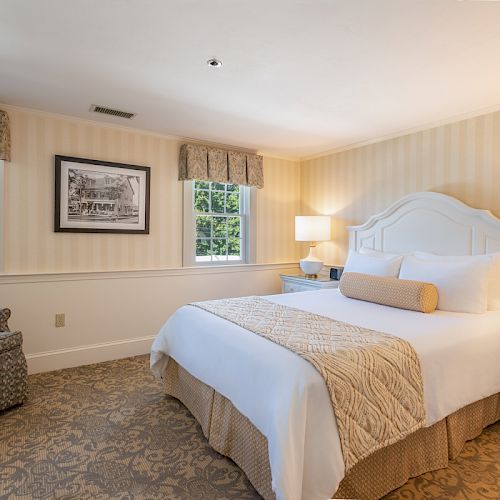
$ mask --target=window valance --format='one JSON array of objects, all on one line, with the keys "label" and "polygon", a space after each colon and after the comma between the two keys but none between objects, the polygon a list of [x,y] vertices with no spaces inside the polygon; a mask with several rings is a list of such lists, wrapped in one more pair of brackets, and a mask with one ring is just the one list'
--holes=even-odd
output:
[{"label": "window valance", "polygon": [[179,180],[205,180],[214,182],[229,183],[242,185],[253,186],[260,188],[264,187],[263,168],[263,156],[237,151],[230,151],[218,148],[194,144],[183,144],[180,149],[179,164]]},{"label": "window valance", "polygon": [[10,161],[11,157],[11,148],[10,127],[9,118],[7,112],[0,110],[0,160]]}]

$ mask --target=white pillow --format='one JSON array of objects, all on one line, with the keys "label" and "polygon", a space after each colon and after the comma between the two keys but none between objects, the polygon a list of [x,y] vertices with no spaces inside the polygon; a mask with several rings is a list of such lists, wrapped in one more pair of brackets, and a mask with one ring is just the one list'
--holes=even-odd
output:
[{"label": "white pillow", "polygon": [[413,256],[408,256],[403,259],[400,271],[399,278],[426,282],[434,284],[437,288],[439,296],[437,309],[456,312],[476,313],[480,314],[486,312],[488,295],[488,282],[491,265],[491,259],[485,255],[471,261],[456,261],[444,259],[420,259]]},{"label": "white pillow", "polygon": [[373,249],[362,247],[359,249],[359,253],[365,255],[370,255],[376,257],[388,259],[396,257],[402,257],[400,256],[402,255],[393,253],[378,251]]},{"label": "white pillow", "polygon": [[500,310],[500,253],[490,254],[492,260],[492,264],[490,274],[490,278],[488,296],[488,309],[493,310]]},{"label": "white pillow", "polygon": [[[498,253],[485,255],[491,259],[491,265],[489,277],[488,294],[488,301],[487,306],[488,310],[500,310],[500,253]],[[414,256],[421,259],[437,261],[442,260],[447,260],[451,262],[475,262],[478,258],[480,262],[485,257],[484,255],[468,256],[444,256],[423,252],[415,252]]]},{"label": "white pillow", "polygon": [[372,275],[398,277],[400,266],[401,266],[402,256],[390,257],[377,257],[370,255],[364,255],[350,250],[343,272],[354,272]]}]

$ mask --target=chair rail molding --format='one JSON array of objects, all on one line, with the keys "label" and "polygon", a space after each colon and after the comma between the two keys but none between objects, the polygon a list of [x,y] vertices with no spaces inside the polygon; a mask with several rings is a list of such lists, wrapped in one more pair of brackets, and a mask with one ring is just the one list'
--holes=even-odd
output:
[{"label": "chair rail molding", "polygon": [[298,262],[291,262],[287,263],[253,264],[227,265],[204,267],[198,266],[194,267],[177,267],[157,269],[102,271],[74,272],[46,273],[6,273],[0,274],[0,285],[5,284],[50,282],[69,281],[98,280],[141,278],[202,275],[225,274],[247,272],[254,272],[298,268]]}]

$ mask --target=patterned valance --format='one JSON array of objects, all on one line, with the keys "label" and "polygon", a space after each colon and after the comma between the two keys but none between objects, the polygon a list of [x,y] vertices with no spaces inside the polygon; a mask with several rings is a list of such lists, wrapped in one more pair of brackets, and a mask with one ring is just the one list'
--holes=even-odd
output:
[{"label": "patterned valance", "polygon": [[181,146],[179,160],[179,180],[204,180],[216,182],[229,183],[252,186],[259,188],[264,187],[263,170],[263,156],[236,151],[229,151],[213,147],[193,144],[185,144]]},{"label": "patterned valance", "polygon": [[10,129],[9,118],[7,112],[0,110],[0,160],[10,161],[11,157],[11,146]]}]

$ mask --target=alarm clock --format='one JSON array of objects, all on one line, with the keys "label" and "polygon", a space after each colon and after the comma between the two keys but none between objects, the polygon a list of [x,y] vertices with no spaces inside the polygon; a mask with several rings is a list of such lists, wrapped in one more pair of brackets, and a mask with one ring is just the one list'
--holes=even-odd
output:
[{"label": "alarm clock", "polygon": [[330,279],[333,280],[340,280],[344,267],[340,266],[335,266],[330,268]]}]

